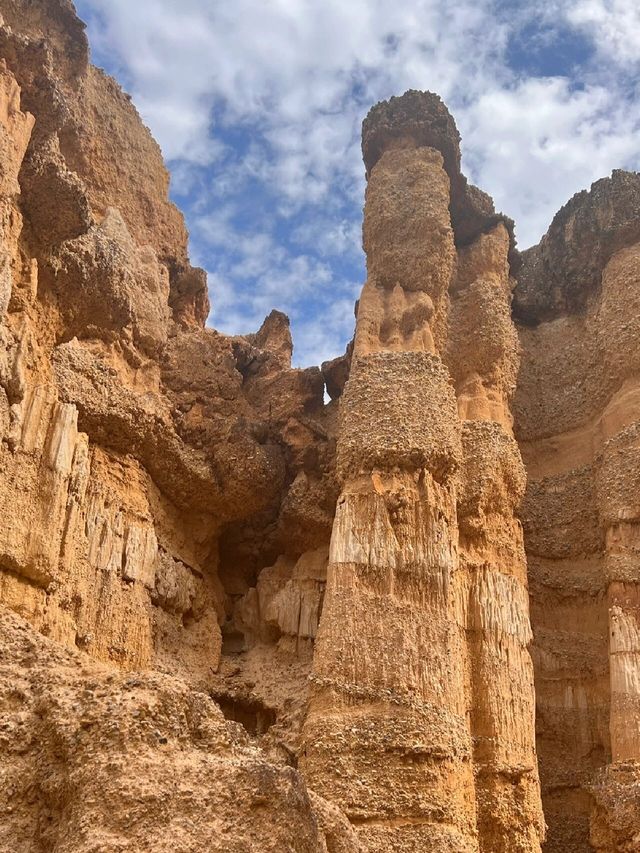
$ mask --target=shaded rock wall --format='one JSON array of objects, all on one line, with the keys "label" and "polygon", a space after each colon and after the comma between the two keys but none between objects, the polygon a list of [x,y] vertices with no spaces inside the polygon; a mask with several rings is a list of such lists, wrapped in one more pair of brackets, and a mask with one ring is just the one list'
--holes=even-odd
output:
[{"label": "shaded rock wall", "polygon": [[545,810],[549,828],[548,850],[631,850],[640,843],[640,816],[638,794],[639,727],[637,563],[638,484],[640,475],[638,360],[640,293],[638,286],[640,250],[636,235],[640,197],[640,176],[618,172],[577,196],[560,212],[540,245],[526,253],[515,297],[517,316],[540,322],[519,328],[523,356],[515,405],[518,436],[529,475],[523,515],[530,575],[536,681],[538,744]]}]

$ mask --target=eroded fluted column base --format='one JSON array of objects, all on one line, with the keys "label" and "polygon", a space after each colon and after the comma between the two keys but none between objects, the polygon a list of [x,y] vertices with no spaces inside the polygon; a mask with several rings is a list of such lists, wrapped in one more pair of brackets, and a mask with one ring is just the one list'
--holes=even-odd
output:
[{"label": "eroded fluted column base", "polygon": [[465,628],[456,616],[454,575],[456,570],[455,490],[423,471],[412,474],[375,473],[348,482],[339,501],[332,540],[324,610],[317,642],[310,710],[305,724],[302,768],[311,788],[340,805],[359,832],[367,851],[477,851],[475,802],[471,744],[465,695]]}]

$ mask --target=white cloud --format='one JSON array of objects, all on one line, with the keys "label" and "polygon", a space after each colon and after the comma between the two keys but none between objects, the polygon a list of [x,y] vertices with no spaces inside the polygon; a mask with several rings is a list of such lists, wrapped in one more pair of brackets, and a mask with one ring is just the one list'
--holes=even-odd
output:
[{"label": "white cloud", "polygon": [[[208,247],[225,247],[226,251],[213,253],[215,264],[209,265],[208,277],[212,308],[210,323],[221,331],[230,334],[249,333],[258,329],[266,315],[274,308],[285,311],[290,317],[294,331],[295,363],[299,365],[319,363],[342,351],[352,332],[353,304],[360,286],[349,282],[336,281],[328,264],[311,255],[289,251],[268,233],[247,229],[239,230],[233,222],[234,208],[230,206],[197,219],[194,231],[196,247],[204,246],[203,257],[198,260],[204,264]],[[321,308],[322,316],[306,311],[311,302],[322,304],[322,295],[329,295],[328,305]],[[344,312],[345,303],[351,307]]]},{"label": "white cloud", "polygon": [[[518,0],[502,6],[491,0],[322,0],[233,0],[80,0],[80,9],[95,13],[89,36],[99,58],[116,69],[167,155],[192,231],[194,253],[210,269],[215,325],[226,331],[251,331],[273,306],[292,314],[299,354],[328,357],[330,345],[341,350],[354,322],[341,301],[355,289],[353,267],[358,263],[364,179],[359,147],[361,119],[371,104],[412,87],[437,91],[451,108],[463,135],[463,165],[474,181],[495,197],[497,207],[515,218],[521,247],[539,240],[555,211],[575,192],[619,166],[636,166],[638,107],[628,96],[629,80],[614,70],[640,57],[640,14],[635,0]],[[581,70],[583,79],[529,78],[507,65],[509,38],[533,22],[538,47],[562,25],[594,43],[599,62]]]},{"label": "white cloud", "polygon": [[619,164],[637,162],[636,136],[640,113],[637,105],[612,102],[610,91],[600,86],[588,86],[582,90],[572,90],[565,78],[536,78],[522,81],[512,89],[491,91],[477,99],[462,115],[461,127],[464,138],[484,140],[482,147],[473,152],[473,178],[480,185],[491,190],[497,207],[515,219],[517,237],[523,247],[534,244],[546,230],[554,214],[576,191],[585,188]]},{"label": "white cloud", "polygon": [[362,253],[362,230],[361,223],[355,219],[339,219],[320,214],[316,217],[304,221],[293,229],[291,233],[292,241],[297,245],[313,247],[316,253],[323,257],[340,256],[348,258],[360,258]]},{"label": "white cloud", "polygon": [[221,3],[210,0],[117,0],[84,0],[99,16],[89,32],[101,56],[118,60],[138,108],[160,142],[168,159],[185,159],[202,165],[208,161],[209,143],[230,126],[245,125],[268,145],[274,158],[263,163],[263,179],[289,197],[319,199],[329,191],[336,175],[357,183],[362,170],[359,161],[359,127],[363,112],[375,101],[413,86],[428,86],[447,97],[457,89],[479,92],[492,54],[503,46],[505,31],[488,18],[489,0],[462,0],[453,8],[441,0],[404,0],[392,5],[384,0],[281,0],[277,3],[249,0]]},{"label": "white cloud", "polygon": [[322,323],[311,319],[293,324],[294,340],[294,362],[298,365],[320,364],[344,352],[344,342],[352,337],[355,320],[354,313],[354,303],[359,293],[360,285],[346,284],[340,289],[345,295],[332,300],[326,313],[322,317]]},{"label": "white cloud", "polygon": [[577,0],[569,4],[567,19],[575,26],[583,29],[594,41],[601,55],[614,63],[636,65],[640,62],[640,7],[637,0]]}]

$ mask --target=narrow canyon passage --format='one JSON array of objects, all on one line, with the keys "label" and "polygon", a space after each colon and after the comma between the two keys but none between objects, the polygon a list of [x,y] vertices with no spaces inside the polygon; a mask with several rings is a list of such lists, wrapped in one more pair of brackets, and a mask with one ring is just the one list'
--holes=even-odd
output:
[{"label": "narrow canyon passage", "polygon": [[168,196],[169,178],[160,151],[127,95],[90,61],[86,34],[70,0],[0,0],[0,813],[0,850],[15,853],[93,853],[101,851],[248,853],[632,853],[640,843],[640,174],[618,171],[577,195],[557,214],[541,244],[519,253],[512,223],[460,171],[460,139],[454,120],[438,95],[413,90],[372,107],[362,126],[362,148],[367,180],[363,231],[368,273],[355,309],[355,333],[344,354],[317,367],[295,368],[288,316],[274,309],[254,333],[230,336],[208,326],[207,274],[190,263],[185,221]]}]

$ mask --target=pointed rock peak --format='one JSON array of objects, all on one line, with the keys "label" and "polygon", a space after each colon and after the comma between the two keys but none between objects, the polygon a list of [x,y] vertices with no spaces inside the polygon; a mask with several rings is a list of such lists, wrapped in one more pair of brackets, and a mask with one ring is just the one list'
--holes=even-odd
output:
[{"label": "pointed rock peak", "polygon": [[293,350],[293,345],[289,319],[287,315],[277,310],[272,310],[270,314],[266,317],[260,329],[253,335],[247,336],[253,345],[259,349],[267,351],[274,355],[283,366],[290,366]]}]

